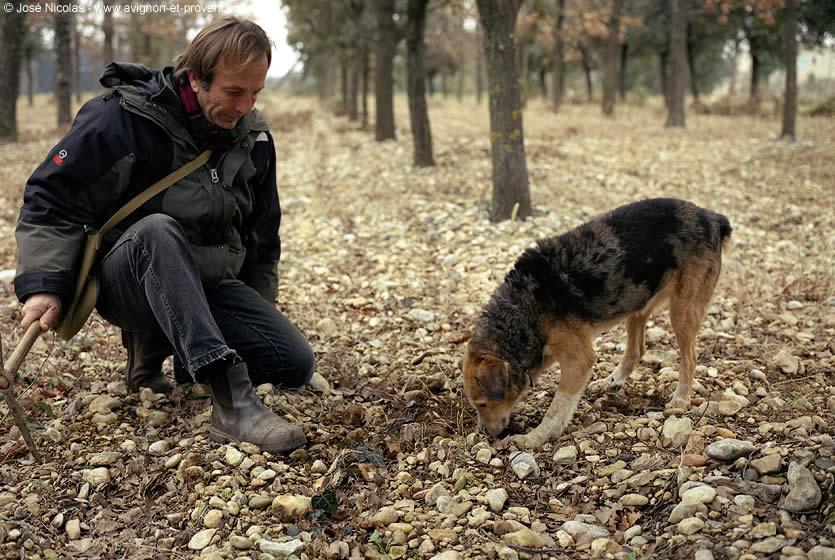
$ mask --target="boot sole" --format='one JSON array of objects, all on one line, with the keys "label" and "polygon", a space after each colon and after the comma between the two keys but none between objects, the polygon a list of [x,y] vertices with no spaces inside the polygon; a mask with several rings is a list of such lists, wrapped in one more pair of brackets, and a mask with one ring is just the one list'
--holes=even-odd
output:
[{"label": "boot sole", "polygon": [[[242,440],[228,433],[211,426],[209,433],[209,438],[213,441],[223,444],[228,443],[240,443],[246,440]],[[292,438],[286,445],[276,448],[269,449],[261,447],[264,451],[273,452],[285,452],[294,450],[303,446],[307,443],[306,437],[302,432],[300,437]]]}]

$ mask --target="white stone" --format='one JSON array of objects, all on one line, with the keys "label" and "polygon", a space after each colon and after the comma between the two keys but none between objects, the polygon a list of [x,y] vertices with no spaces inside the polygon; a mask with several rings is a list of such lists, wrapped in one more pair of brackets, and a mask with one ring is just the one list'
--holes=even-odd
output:
[{"label": "white stone", "polygon": [[677,529],[680,534],[687,535],[692,535],[700,531],[705,525],[704,521],[698,518],[694,517],[690,517],[683,520],[678,523]]},{"label": "white stone", "polygon": [[508,492],[503,488],[489,490],[486,494],[486,498],[491,511],[496,512],[500,512],[503,508],[508,498]]},{"label": "white stone", "polygon": [[511,459],[511,468],[519,479],[524,479],[531,475],[535,477],[540,475],[540,469],[534,457],[530,453],[522,452],[513,455]]},{"label": "white stone", "polygon": [[233,467],[236,467],[240,465],[244,458],[244,454],[234,447],[228,446],[226,450],[225,456],[225,460],[227,464]]},{"label": "white stone", "polygon": [[670,416],[665,420],[662,431],[663,442],[665,446],[680,447],[686,444],[689,437],[693,429],[692,421],[688,417],[680,418],[674,416]]},{"label": "white stone", "polygon": [[712,502],[717,494],[716,489],[706,485],[700,485],[687,490],[680,496],[682,502],[700,503],[707,504]]},{"label": "white stone", "polygon": [[285,542],[279,543],[265,539],[259,541],[258,546],[261,551],[276,556],[289,556],[295,553],[304,547],[304,542],[299,539],[295,539]]},{"label": "white stone", "polygon": [[198,532],[191,538],[188,544],[188,548],[192,550],[201,550],[210,544],[218,529],[212,528],[205,529]]},{"label": "white stone", "polygon": [[93,469],[86,469],[82,471],[82,479],[94,486],[100,485],[109,481],[111,477],[107,467],[100,467]]},{"label": "white stone", "polygon": [[553,459],[554,463],[575,463],[577,456],[577,447],[573,445],[570,446],[562,447],[554,454]]},{"label": "white stone", "polygon": [[148,449],[149,452],[154,455],[164,455],[170,449],[170,445],[168,441],[164,440],[160,440],[151,444]]}]

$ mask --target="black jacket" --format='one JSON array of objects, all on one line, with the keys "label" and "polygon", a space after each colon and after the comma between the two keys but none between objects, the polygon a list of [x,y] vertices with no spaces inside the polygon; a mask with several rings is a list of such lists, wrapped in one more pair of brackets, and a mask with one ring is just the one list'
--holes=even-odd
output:
[{"label": "black jacket", "polygon": [[[100,81],[114,91],[88,101],[79,111],[71,128],[28,180],[16,232],[19,254],[15,290],[21,302],[36,292],[58,293],[66,307],[71,298],[86,228],[97,228],[132,197],[201,153],[185,126],[185,115],[170,68],[154,72],[140,65],[110,63]],[[270,302],[278,295],[276,265],[280,256],[279,228],[281,215],[276,183],[275,148],[265,120],[254,110],[240,120],[233,132],[234,144],[225,154],[214,154],[209,163],[145,204],[108,234],[106,242],[112,242],[135,221],[154,212],[174,216],[186,232],[204,284],[209,288],[225,278],[239,278],[254,288]]]}]

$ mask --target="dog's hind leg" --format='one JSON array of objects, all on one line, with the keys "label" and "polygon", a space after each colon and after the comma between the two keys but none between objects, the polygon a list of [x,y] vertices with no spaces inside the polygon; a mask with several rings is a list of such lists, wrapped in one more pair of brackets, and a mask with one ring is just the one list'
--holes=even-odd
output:
[{"label": "dog's hind leg", "polygon": [[678,385],[667,408],[689,409],[695,368],[697,364],[696,337],[705,315],[718,278],[721,267],[720,260],[713,255],[697,259],[682,268],[674,288],[670,303],[670,320],[679,348],[681,360]]},{"label": "dog's hind leg", "polygon": [[629,316],[626,322],[627,339],[625,352],[620,362],[609,376],[601,380],[590,383],[589,390],[594,391],[603,391],[617,388],[623,385],[625,381],[639,362],[645,351],[645,327],[649,314],[646,310],[642,310]]}]

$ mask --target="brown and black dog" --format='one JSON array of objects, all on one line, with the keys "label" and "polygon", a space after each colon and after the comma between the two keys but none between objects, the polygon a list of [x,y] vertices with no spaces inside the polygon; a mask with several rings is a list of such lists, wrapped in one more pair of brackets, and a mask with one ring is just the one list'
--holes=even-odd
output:
[{"label": "brown and black dog", "polygon": [[493,436],[507,428],[514,403],[529,391],[537,377],[556,360],[560,363],[561,375],[558,391],[540,425],[527,434],[514,436],[508,441],[519,447],[535,448],[560,435],[571,420],[596,358],[593,348],[594,337],[625,319],[628,343],[621,362],[607,378],[592,385],[604,389],[621,386],[644,354],[644,326],[653,311],[669,304],[671,324],[681,353],[679,382],[668,407],[689,408],[696,357],[695,340],[720,273],[723,248],[729,241],[732,229],[727,217],[679,199],[650,199],[619,207],[559,236],[542,240],[522,254],[493,295],[478,319],[464,358],[463,370],[465,395],[478,412],[480,429]]}]

